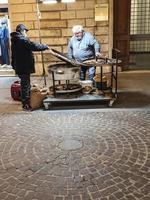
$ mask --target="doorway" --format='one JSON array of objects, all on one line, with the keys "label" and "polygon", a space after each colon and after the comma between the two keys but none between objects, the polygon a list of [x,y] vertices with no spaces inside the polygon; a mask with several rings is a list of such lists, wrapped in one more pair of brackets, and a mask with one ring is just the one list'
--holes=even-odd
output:
[{"label": "doorway", "polygon": [[150,69],[150,0],[144,0],[140,1],[134,0],[125,0],[117,1],[119,0],[114,0],[113,3],[114,3],[113,10],[113,20],[114,18],[113,25],[113,48],[118,48],[121,52],[120,57],[122,61],[122,70],[139,70]]},{"label": "doorway", "polygon": [[119,57],[122,61],[120,65],[121,65],[122,70],[124,70],[128,69],[129,63],[129,49],[130,31],[130,12],[131,0],[123,0],[119,1],[117,0],[113,0],[113,48],[120,50],[120,54]]},{"label": "doorway", "polygon": [[139,1],[135,0],[131,0],[131,9],[130,28],[130,57],[129,68],[132,69],[150,69],[150,0],[145,0]]}]

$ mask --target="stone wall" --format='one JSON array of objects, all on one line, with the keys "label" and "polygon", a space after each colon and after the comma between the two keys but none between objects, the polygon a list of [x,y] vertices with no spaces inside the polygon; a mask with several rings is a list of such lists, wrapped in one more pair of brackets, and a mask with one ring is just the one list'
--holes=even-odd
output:
[{"label": "stone wall", "polygon": [[[9,0],[9,9],[11,24],[11,28],[13,32],[17,24],[22,23],[26,25],[30,30],[28,34],[31,39],[35,41],[40,41],[43,43],[47,44],[51,47],[62,52],[67,52],[67,46],[69,39],[72,35],[71,29],[73,25],[80,24],[84,26],[85,30],[91,32],[97,39],[101,44],[102,53],[108,55],[109,43],[109,22],[106,21],[102,22],[95,22],[94,17],[95,16],[94,9],[95,3],[108,3],[109,0],[78,0],[74,3],[61,3],[45,5],[46,4],[39,3],[39,8],[41,13],[40,26],[41,32],[40,30],[41,39],[39,39],[38,23],[37,10],[36,0]],[[35,53],[36,65],[36,74],[38,75],[42,74],[42,59],[40,53]],[[45,67],[50,63],[58,61],[59,60],[52,56],[48,52],[44,52],[44,63]]]}]

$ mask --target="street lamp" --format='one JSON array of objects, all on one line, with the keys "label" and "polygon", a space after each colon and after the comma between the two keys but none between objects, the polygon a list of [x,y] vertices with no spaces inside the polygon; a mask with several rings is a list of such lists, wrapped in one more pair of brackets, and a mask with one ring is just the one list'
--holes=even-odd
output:
[{"label": "street lamp", "polygon": [[62,3],[70,3],[75,2],[75,0],[61,0]]},{"label": "street lamp", "polygon": [[43,4],[50,4],[57,3],[57,0],[43,0]]},{"label": "street lamp", "polygon": [[41,1],[45,4],[61,3],[71,3],[76,1],[74,0],[43,0]]},{"label": "street lamp", "polygon": [[8,0],[0,0],[0,4],[8,4]]}]

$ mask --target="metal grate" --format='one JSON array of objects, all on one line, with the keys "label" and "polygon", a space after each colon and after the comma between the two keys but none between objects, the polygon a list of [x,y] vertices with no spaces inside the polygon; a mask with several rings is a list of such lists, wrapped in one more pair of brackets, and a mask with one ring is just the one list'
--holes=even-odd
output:
[{"label": "metal grate", "polygon": [[[142,65],[148,65],[149,59],[150,56],[148,55],[150,52],[150,0],[131,0],[131,11],[130,30],[130,65],[135,65],[140,66],[140,61],[142,58],[142,56],[145,60],[145,63],[142,62]],[[140,56],[140,60],[139,58]]]},{"label": "metal grate", "polygon": [[130,31],[131,35],[134,34],[150,34],[150,0],[131,0],[131,20]]}]

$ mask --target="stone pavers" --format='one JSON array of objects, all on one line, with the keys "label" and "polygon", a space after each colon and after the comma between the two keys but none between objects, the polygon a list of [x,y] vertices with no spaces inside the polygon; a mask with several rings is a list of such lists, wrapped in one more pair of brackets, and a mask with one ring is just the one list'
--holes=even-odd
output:
[{"label": "stone pavers", "polygon": [[127,110],[91,111],[73,111],[41,111],[29,113],[3,114],[0,115],[0,125],[1,129],[0,134],[0,200],[94,200],[150,200],[150,120],[150,110]]}]

